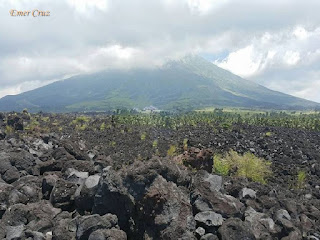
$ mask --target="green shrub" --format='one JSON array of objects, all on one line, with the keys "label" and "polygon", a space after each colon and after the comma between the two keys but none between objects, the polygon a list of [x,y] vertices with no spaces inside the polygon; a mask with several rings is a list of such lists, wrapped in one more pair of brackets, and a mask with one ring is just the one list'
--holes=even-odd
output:
[{"label": "green shrub", "polygon": [[188,148],[188,139],[184,139],[183,142],[183,148],[185,152]]},{"label": "green shrub", "polygon": [[143,142],[146,138],[147,134],[145,132],[141,134],[141,139]]},{"label": "green shrub", "polygon": [[298,170],[297,179],[297,183],[296,187],[299,189],[305,188],[304,187],[306,180],[306,172],[302,170],[300,170],[299,172]]},{"label": "green shrub", "polygon": [[229,175],[231,174],[238,177],[244,177],[256,182],[259,182],[265,184],[266,182],[266,178],[271,175],[271,171],[270,167],[271,163],[261,158],[256,157],[255,155],[249,152],[248,152],[243,155],[239,155],[236,151],[231,150],[222,157],[218,155],[214,157],[214,171],[222,175]]},{"label": "green shrub", "polygon": [[85,116],[80,116],[78,117],[72,121],[72,124],[75,125],[80,125],[78,124],[82,125],[88,122],[89,122],[90,118]]},{"label": "green shrub", "polygon": [[266,137],[270,137],[274,134],[271,132],[266,132],[265,135]]},{"label": "green shrub", "polygon": [[8,125],[6,125],[5,132],[6,134],[10,134],[14,132],[14,131],[13,127],[12,127]]},{"label": "green shrub", "polygon": [[152,148],[157,148],[158,146],[158,140],[154,140],[152,146],[154,147]]},{"label": "green shrub", "polygon": [[100,126],[100,131],[104,131],[105,129],[105,123],[102,123]]},{"label": "green shrub", "polygon": [[225,176],[227,176],[229,173],[231,167],[229,163],[229,162],[225,161],[227,160],[222,159],[221,155],[215,155],[214,158],[214,163],[213,168],[214,166],[214,171],[218,174]]},{"label": "green shrub", "polygon": [[167,152],[167,155],[171,157],[176,155],[176,146],[174,145],[170,145],[170,146]]}]

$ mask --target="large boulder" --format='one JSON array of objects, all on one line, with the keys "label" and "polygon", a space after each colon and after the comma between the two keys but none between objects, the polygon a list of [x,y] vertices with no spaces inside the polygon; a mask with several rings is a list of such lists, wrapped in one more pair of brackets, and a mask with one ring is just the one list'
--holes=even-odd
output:
[{"label": "large boulder", "polygon": [[102,229],[110,229],[114,227],[118,227],[117,225],[118,221],[117,216],[111,214],[107,214],[103,216],[97,215],[99,214],[93,214],[95,215],[84,216],[78,217],[76,220],[77,228],[76,235],[76,239],[79,240],[87,240],[91,234],[97,230]]},{"label": "large boulder", "polygon": [[[0,223],[0,239],[4,239],[9,234],[10,236],[17,235],[24,236],[24,231],[28,230],[45,234],[53,228],[55,216],[61,212],[61,210],[55,208],[47,201],[40,201],[40,202],[28,204],[27,205],[21,204],[17,204],[10,207],[10,210],[8,209],[3,216]],[[16,239],[15,237],[11,239]]]},{"label": "large boulder", "polygon": [[249,224],[244,222],[240,219],[235,218],[231,218],[227,220],[226,220],[219,229],[218,231],[219,239],[222,240],[254,240],[256,239],[250,228]]},{"label": "large boulder", "polygon": [[245,221],[249,223],[253,232],[253,233],[257,239],[273,239],[273,235],[275,235],[281,229],[277,229],[277,227],[273,220],[269,217],[263,213],[256,212],[253,208],[249,207],[245,212]]},{"label": "large boulder", "polygon": [[22,130],[24,129],[23,124],[23,119],[17,115],[9,115],[7,118],[7,125],[11,127],[16,130]]},{"label": "large boulder", "polygon": [[1,220],[2,216],[5,212],[9,206],[9,198],[10,192],[15,188],[11,185],[0,181],[0,218]]},{"label": "large boulder", "polygon": [[201,188],[195,189],[192,193],[192,203],[194,207],[196,212],[207,211],[213,211],[220,214],[224,217],[241,216],[244,205],[237,199],[229,195],[223,194],[217,191],[210,191],[208,186],[207,190]]},{"label": "large boulder", "polygon": [[204,211],[206,212],[201,212],[195,215],[195,219],[197,223],[197,225],[203,227],[208,232],[212,232],[216,230],[219,226],[221,226],[224,220],[222,216],[222,215],[216,213],[212,211]]},{"label": "large boulder", "polygon": [[90,234],[88,240],[112,240],[127,240],[127,234],[123,231],[119,229],[115,228],[111,228],[113,229],[101,229],[94,232]]},{"label": "large boulder", "polygon": [[158,176],[148,189],[144,197],[138,206],[139,212],[139,223],[143,225],[143,229],[146,235],[152,238],[169,239],[195,239],[192,233],[195,229],[195,223],[189,198],[187,192],[182,187],[178,187],[175,183],[166,181],[162,176]]},{"label": "large boulder", "polygon": [[99,182],[101,176],[97,175],[94,175],[90,176],[80,185],[75,193],[75,202],[77,209],[81,210],[82,211],[91,211],[93,207],[94,203],[94,197],[98,189]]},{"label": "large boulder", "polygon": [[213,153],[211,149],[201,149],[192,147],[185,151],[181,157],[182,161],[183,164],[188,167],[199,170],[205,170],[208,172],[212,172],[213,168]]},{"label": "large boulder", "polygon": [[77,185],[73,183],[66,181],[62,179],[58,179],[50,195],[50,201],[52,205],[63,210],[67,210],[70,211],[74,210],[75,206],[74,201],[74,195],[77,188]]},{"label": "large boulder", "polygon": [[119,223],[120,227],[126,231],[129,231],[130,227],[129,221],[132,217],[134,209],[135,202],[133,197],[129,194],[127,190],[123,185],[122,180],[116,172],[111,169],[105,171],[99,182],[96,194],[94,198],[93,213],[97,213],[103,215],[109,213],[117,215],[119,219]]}]

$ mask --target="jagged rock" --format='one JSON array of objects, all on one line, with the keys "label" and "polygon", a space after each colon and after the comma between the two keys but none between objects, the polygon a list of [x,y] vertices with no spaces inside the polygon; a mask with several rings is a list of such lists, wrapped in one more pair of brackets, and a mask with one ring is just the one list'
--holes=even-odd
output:
[{"label": "jagged rock", "polygon": [[62,161],[50,160],[48,161],[37,164],[39,165],[37,166],[41,175],[42,175],[47,172],[53,172],[57,171],[57,172],[62,170],[63,163]]},{"label": "jagged rock", "polygon": [[55,160],[64,161],[74,160],[75,158],[71,154],[67,152],[65,148],[61,147],[59,147],[53,150],[55,151],[52,152],[52,156]]},{"label": "jagged rock", "polygon": [[50,201],[52,205],[63,210],[67,210],[71,211],[75,208],[74,201],[74,194],[77,188],[77,185],[73,183],[69,182],[66,181],[62,179],[58,179],[50,195]]},{"label": "jagged rock", "polygon": [[188,167],[190,166],[191,167],[198,170],[205,170],[210,173],[213,169],[213,153],[211,149],[202,149],[191,147],[183,154],[182,159],[183,164]]},{"label": "jagged rock", "polygon": [[200,238],[205,235],[205,231],[206,232],[204,228],[200,227],[198,227],[195,231],[197,237]]},{"label": "jagged rock", "polygon": [[67,175],[67,180],[76,184],[80,185],[89,177],[89,173],[87,172],[83,172],[76,170],[72,168],[69,168],[65,173],[66,177]]},{"label": "jagged rock", "polygon": [[217,236],[211,233],[209,233],[205,235],[200,238],[200,240],[219,240]]},{"label": "jagged rock", "polygon": [[16,181],[20,178],[20,174],[18,170],[14,167],[13,167],[9,169],[8,169],[2,177],[3,180],[10,184]]},{"label": "jagged rock", "polygon": [[239,198],[242,199],[248,198],[255,199],[256,197],[256,191],[253,190],[249,188],[244,188],[240,191],[239,196]]},{"label": "jagged rock", "polygon": [[24,237],[24,232],[25,226],[23,225],[18,225],[16,226],[7,226],[6,229],[6,238],[4,239],[8,240],[21,239]]},{"label": "jagged rock", "polygon": [[294,231],[294,226],[292,222],[291,221],[291,217],[288,212],[287,210],[283,209],[279,209],[276,213],[276,223],[280,225],[283,229],[284,234],[289,234],[293,229]]},{"label": "jagged rock", "polygon": [[219,229],[218,231],[219,237],[221,240],[254,240],[256,239],[250,228],[249,224],[248,224],[244,222],[239,219],[233,218],[229,218],[231,219],[226,220]]},{"label": "jagged rock", "polygon": [[79,240],[87,240],[92,233],[99,229],[109,229],[117,226],[117,222],[118,222],[117,216],[110,214],[106,214],[108,215],[101,216],[97,214],[93,214],[95,215],[86,216],[82,216],[76,219],[77,228],[76,235],[76,239]]},{"label": "jagged rock", "polygon": [[1,220],[2,216],[5,212],[9,206],[9,198],[10,192],[15,188],[11,185],[3,182],[0,182],[0,218]]},{"label": "jagged rock", "polygon": [[80,150],[79,147],[76,143],[69,141],[64,141],[62,144],[62,145],[69,154],[73,156],[78,160],[90,160],[86,153]]},{"label": "jagged rock", "polygon": [[143,200],[139,204],[142,208],[139,213],[141,221],[143,218],[146,223],[143,223],[146,233],[148,233],[150,237],[158,236],[163,239],[169,239],[188,238],[193,239],[192,233],[195,229],[195,222],[192,213],[191,205],[187,194],[174,183],[166,181],[162,176],[158,176],[149,188]]},{"label": "jagged rock", "polygon": [[65,240],[76,239],[77,224],[75,219],[67,218],[63,218],[56,221],[52,231],[52,240]]},{"label": "jagged rock", "polygon": [[281,240],[299,240],[303,239],[301,234],[300,231],[296,230],[295,230],[291,232],[290,232],[288,236],[281,238]]},{"label": "jagged rock", "polygon": [[287,210],[283,209],[279,209],[276,213],[276,219],[280,221],[283,219],[286,219],[290,221],[291,220],[291,216],[289,214]]},{"label": "jagged rock", "polygon": [[241,214],[242,209],[244,205],[237,199],[229,195],[222,194],[221,192],[207,190],[206,191],[204,186],[195,189],[192,194],[193,204],[197,202],[198,204],[201,203],[201,209],[204,209],[209,208],[209,209],[222,215],[223,217],[240,216]]},{"label": "jagged rock", "polygon": [[1,112],[0,113],[0,121],[4,121],[5,119],[5,114]]},{"label": "jagged rock", "polygon": [[309,217],[304,214],[301,214],[299,218],[300,218],[300,224],[302,228],[302,232],[303,236],[306,236],[308,232],[314,229],[315,229],[315,222],[310,219]]},{"label": "jagged rock", "polygon": [[271,236],[277,232],[275,223],[274,222],[271,218],[262,213],[256,212],[253,208],[249,207],[248,208],[245,212],[245,221],[250,223],[251,228],[253,233],[257,239],[273,239]]},{"label": "jagged rock", "polygon": [[1,128],[0,131],[0,140],[1,140],[5,139],[6,135],[6,134]]},{"label": "jagged rock", "polygon": [[108,229],[98,230],[90,234],[89,239],[87,240],[106,240],[110,239],[115,240],[127,240],[127,236],[125,232],[121,230],[114,228],[110,229]]},{"label": "jagged rock", "polygon": [[100,179],[101,176],[97,175],[92,175],[87,178],[78,188],[75,193],[75,203],[77,208],[81,210],[87,211],[91,211],[93,207],[94,203],[94,197],[97,191]]},{"label": "jagged rock", "polygon": [[[200,173],[193,180],[192,186],[194,190],[193,189],[192,196],[192,203],[194,207],[195,207],[197,211],[205,211],[212,210],[220,214],[224,217],[238,216],[241,215],[241,212],[244,205],[237,199],[229,195],[223,194],[216,189],[221,189],[220,184],[222,181],[218,178],[213,175]],[[219,184],[215,185],[214,179],[219,183]]]},{"label": "jagged rock", "polygon": [[62,172],[66,177],[68,174],[68,169],[72,168],[78,171],[79,172],[87,172],[90,174],[88,175],[93,175],[95,172],[95,168],[93,162],[89,161],[79,160],[71,160],[69,161],[63,162],[62,167]]},{"label": "jagged rock", "polygon": [[203,183],[207,184],[207,185],[211,191],[220,191],[222,188],[222,177],[217,175],[210,174],[206,171],[205,171],[201,170],[203,171],[198,171],[194,177],[193,176],[193,181],[197,182],[198,183]]},{"label": "jagged rock", "polygon": [[47,240],[44,234],[43,233],[34,231],[27,230],[25,231],[25,235],[27,238],[31,238],[33,240]]},{"label": "jagged rock", "polygon": [[114,171],[110,169],[109,171],[106,171],[100,180],[96,194],[94,198],[93,213],[97,213],[103,215],[107,213],[111,213],[117,215],[119,219],[119,223],[120,227],[126,231],[129,231],[130,227],[129,225],[129,221],[132,216],[132,212],[134,211],[134,207],[135,203],[133,198],[128,192],[126,188],[122,185],[122,180],[118,174]]},{"label": "jagged rock", "polygon": [[12,127],[16,130],[21,130],[25,129],[23,127],[23,119],[20,117],[16,115],[9,115],[7,118],[7,125]]},{"label": "jagged rock", "polygon": [[216,213],[212,211],[204,211],[206,212],[201,212],[195,215],[195,220],[199,226],[203,227],[208,230],[210,231],[212,228],[216,228],[222,225],[224,219],[223,218],[221,215]]},{"label": "jagged rock", "polygon": [[131,166],[124,169],[122,173],[124,185],[128,188],[128,190],[132,196],[136,199],[140,200],[144,196],[146,189],[153,182],[156,177],[160,175],[168,181],[174,182],[179,186],[183,186],[188,187],[191,181],[191,177],[189,173],[184,169],[180,169],[182,168],[173,162],[156,157],[146,162],[136,162]]},{"label": "jagged rock", "polygon": [[24,150],[17,150],[19,151],[11,152],[10,153],[10,162],[13,167],[14,165],[16,169],[20,171],[24,170],[25,171],[29,174],[33,175],[33,168],[36,164],[36,160],[33,155],[28,152]]},{"label": "jagged rock", "polygon": [[43,198],[47,200],[51,199],[50,198],[50,195],[56,183],[56,181],[60,178],[57,175],[53,174],[49,174],[45,176],[44,175],[42,182],[42,190]]},{"label": "jagged rock", "polygon": [[16,181],[12,184],[15,188],[15,195],[13,191],[11,196],[10,197],[10,204],[25,203],[23,204],[38,202],[41,198],[41,179],[35,176],[28,175],[23,177]]},{"label": "jagged rock", "polygon": [[49,202],[45,201],[41,201],[37,203],[26,204],[28,205],[21,204],[17,204],[10,207],[10,210],[8,209],[3,216],[0,226],[5,230],[0,231],[0,239],[4,239],[4,235],[8,234],[8,229],[15,229],[11,227],[21,226],[25,227],[24,228],[32,231],[45,233],[49,229],[53,227],[53,220],[56,215],[60,213],[61,210],[54,208]]}]

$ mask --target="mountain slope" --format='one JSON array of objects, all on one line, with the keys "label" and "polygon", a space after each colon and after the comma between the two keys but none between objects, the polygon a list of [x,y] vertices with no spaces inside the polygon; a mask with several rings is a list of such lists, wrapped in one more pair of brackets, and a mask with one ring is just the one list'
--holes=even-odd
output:
[{"label": "mountain slope", "polygon": [[14,96],[6,96],[0,100],[0,111],[20,111],[25,108],[34,111],[96,111],[111,110],[119,108],[142,108],[146,106],[153,105],[161,109],[169,110],[180,109],[196,109],[213,106],[251,107],[284,109],[293,108],[312,108],[320,106],[320,104],[309,101],[271,90],[250,81],[245,80],[231,73],[216,66],[200,57],[194,56],[189,56],[177,61],[173,61],[160,68],[154,69],[138,69],[126,71],[120,70],[107,71],[86,75],[76,76],[66,80],[56,82],[40,88]]}]

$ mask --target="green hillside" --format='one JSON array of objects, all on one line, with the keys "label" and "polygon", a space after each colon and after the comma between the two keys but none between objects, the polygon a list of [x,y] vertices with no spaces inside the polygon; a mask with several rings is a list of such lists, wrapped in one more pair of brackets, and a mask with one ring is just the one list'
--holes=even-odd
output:
[{"label": "green hillside", "polygon": [[52,111],[56,112],[77,111],[100,111],[113,110],[119,108],[142,108],[152,105],[163,110],[170,110],[183,109],[188,110],[216,106],[286,109],[310,109],[319,106],[320,104],[295,97],[268,89],[251,81],[245,80],[227,71],[220,68],[198,56],[188,56],[178,61],[173,61],[160,68],[138,69],[125,71],[121,70],[106,71],[87,75],[76,76],[66,80],[56,82],[40,88],[14,96],[6,96],[0,100],[0,111],[20,111],[25,108],[34,111]]}]

